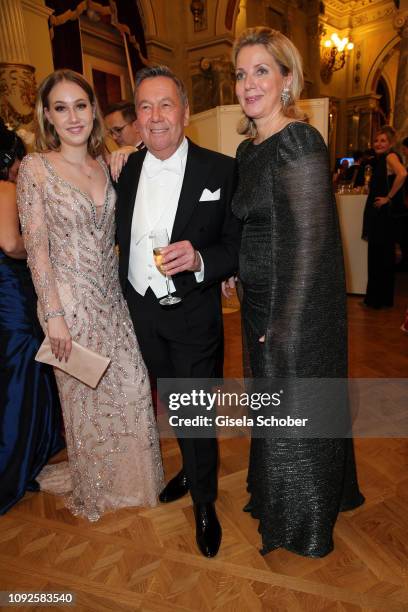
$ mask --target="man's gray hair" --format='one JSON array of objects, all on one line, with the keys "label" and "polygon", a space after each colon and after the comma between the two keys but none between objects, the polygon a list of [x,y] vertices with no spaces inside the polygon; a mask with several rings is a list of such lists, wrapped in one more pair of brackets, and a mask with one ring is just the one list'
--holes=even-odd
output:
[{"label": "man's gray hair", "polygon": [[175,84],[179,93],[180,98],[183,104],[187,106],[188,102],[188,97],[186,88],[184,84],[172,71],[168,66],[164,65],[156,65],[154,66],[146,67],[140,70],[136,73],[135,82],[136,86],[135,91],[135,98],[137,94],[137,90],[140,85],[145,79],[157,77],[166,77],[171,79]]}]

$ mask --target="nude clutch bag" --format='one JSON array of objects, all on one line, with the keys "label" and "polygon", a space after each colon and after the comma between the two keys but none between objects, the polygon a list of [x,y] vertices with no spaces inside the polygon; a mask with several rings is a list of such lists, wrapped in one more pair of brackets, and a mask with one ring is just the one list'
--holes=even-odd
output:
[{"label": "nude clutch bag", "polygon": [[89,386],[95,389],[110,362],[110,359],[82,346],[74,341],[72,341],[72,350],[69,358],[67,362],[65,360],[59,361],[52,353],[50,342],[48,337],[46,337],[40,347],[35,357],[36,361],[48,364],[65,372]]}]

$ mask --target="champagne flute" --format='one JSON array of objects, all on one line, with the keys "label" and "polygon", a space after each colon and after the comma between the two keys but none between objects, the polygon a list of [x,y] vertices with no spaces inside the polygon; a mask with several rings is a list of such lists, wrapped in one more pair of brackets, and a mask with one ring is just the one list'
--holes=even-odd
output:
[{"label": "champagne flute", "polygon": [[169,245],[169,237],[166,229],[151,231],[150,238],[152,239],[153,255],[156,267],[166,278],[167,295],[158,301],[162,306],[174,305],[181,302],[181,298],[176,296],[171,295],[169,277],[163,269],[162,258],[163,260],[162,249]]}]

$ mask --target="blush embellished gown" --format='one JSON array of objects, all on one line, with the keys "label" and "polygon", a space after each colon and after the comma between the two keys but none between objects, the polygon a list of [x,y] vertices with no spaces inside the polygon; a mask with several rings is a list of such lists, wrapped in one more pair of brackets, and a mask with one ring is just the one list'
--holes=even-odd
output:
[{"label": "blush embellished gown", "polygon": [[104,161],[98,159],[106,174],[106,186],[104,204],[97,207],[87,194],[59,176],[46,155],[36,153],[25,157],[20,168],[17,193],[23,234],[34,284],[38,297],[38,315],[45,332],[44,314],[65,310],[65,319],[73,339],[80,344],[112,359],[96,390],[55,368],[64,420],[69,462],[45,467],[39,478],[41,489],[66,496],[67,505],[73,513],[95,521],[105,512],[123,507],[155,505],[164,482],[158,436],[151,400],[149,380],[119,283],[117,256],[115,250],[115,224],[114,219],[115,195]]}]

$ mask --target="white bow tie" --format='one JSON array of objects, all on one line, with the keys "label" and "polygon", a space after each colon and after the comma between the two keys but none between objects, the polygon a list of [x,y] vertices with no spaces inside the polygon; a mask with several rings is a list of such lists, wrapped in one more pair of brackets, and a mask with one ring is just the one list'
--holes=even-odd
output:
[{"label": "white bow tie", "polygon": [[177,157],[172,157],[168,159],[163,161],[159,159],[152,155],[149,155],[146,159],[144,164],[144,168],[148,177],[151,178],[157,175],[164,170],[175,173],[176,174],[181,175],[182,171],[181,164],[181,160]]}]

